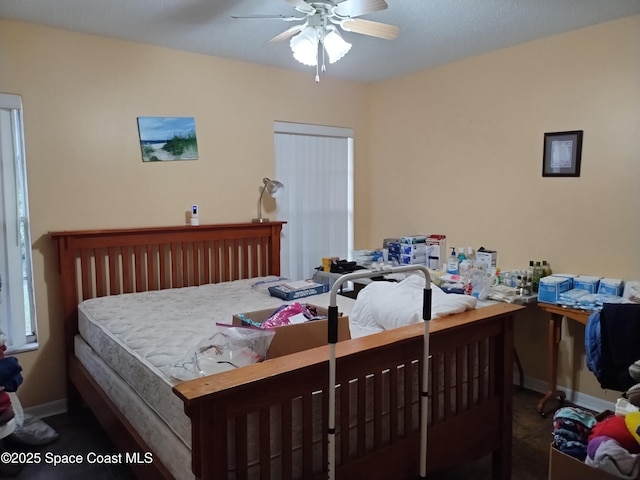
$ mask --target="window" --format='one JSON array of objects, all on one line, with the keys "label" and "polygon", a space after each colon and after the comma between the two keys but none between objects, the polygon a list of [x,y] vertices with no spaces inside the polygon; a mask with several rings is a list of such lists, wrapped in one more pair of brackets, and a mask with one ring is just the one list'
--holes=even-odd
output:
[{"label": "window", "polygon": [[275,178],[284,184],[284,189],[277,201],[277,218],[287,222],[283,227],[281,250],[281,275],[298,280],[312,278],[316,268],[321,265],[323,257],[349,258],[353,248],[353,131],[347,128],[329,127],[279,122],[275,123]]},{"label": "window", "polygon": [[36,345],[36,323],[29,224],[27,186],[24,149],[21,96],[0,93],[0,211],[3,227],[0,234],[0,328],[9,337],[8,345],[9,351],[25,350]]}]

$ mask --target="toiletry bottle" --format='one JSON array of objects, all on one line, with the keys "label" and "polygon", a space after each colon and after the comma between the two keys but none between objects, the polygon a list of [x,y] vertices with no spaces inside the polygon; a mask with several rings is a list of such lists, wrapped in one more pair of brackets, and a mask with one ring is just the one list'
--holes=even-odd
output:
[{"label": "toiletry bottle", "polygon": [[548,276],[551,275],[551,268],[549,263],[545,260],[543,260],[542,264],[544,275],[544,276]]},{"label": "toiletry bottle", "polygon": [[451,254],[448,259],[447,266],[447,273],[452,274],[459,274],[459,263],[458,258],[455,251],[455,247],[452,247],[452,251]]},{"label": "toiletry bottle", "polygon": [[537,294],[540,280],[544,275],[543,270],[540,261],[536,261],[535,264],[533,271],[532,284],[532,292]]},{"label": "toiletry bottle", "polygon": [[460,260],[461,256],[461,255],[458,255],[459,263],[458,267],[459,271],[459,273],[462,277],[466,276],[469,271],[472,267],[472,263],[470,259],[463,254],[462,253],[462,260]]}]

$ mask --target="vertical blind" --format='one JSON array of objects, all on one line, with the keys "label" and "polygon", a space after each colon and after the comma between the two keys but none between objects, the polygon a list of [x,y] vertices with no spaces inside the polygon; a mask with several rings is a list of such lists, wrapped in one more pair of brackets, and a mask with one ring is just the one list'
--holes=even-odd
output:
[{"label": "vertical blind", "polygon": [[[281,260],[283,276],[297,280],[311,278],[324,257],[348,258],[353,246],[353,138],[350,130],[319,127],[317,131],[309,130],[313,133],[275,131],[275,177],[286,186],[277,201],[277,218],[287,222],[283,228]],[[322,133],[336,133],[349,136],[329,136]]]}]

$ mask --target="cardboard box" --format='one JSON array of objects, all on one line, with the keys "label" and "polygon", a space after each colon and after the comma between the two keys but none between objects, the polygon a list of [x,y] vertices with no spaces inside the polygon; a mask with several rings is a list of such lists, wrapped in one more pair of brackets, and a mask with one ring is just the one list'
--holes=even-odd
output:
[{"label": "cardboard box", "polygon": [[446,235],[432,234],[427,237],[426,243],[427,247],[427,267],[434,270],[438,270],[443,266],[446,261],[447,256],[446,247]]},{"label": "cardboard box", "polygon": [[600,294],[605,294],[618,296],[622,296],[624,282],[620,279],[602,278],[599,283],[598,292]]},{"label": "cardboard box", "polygon": [[[328,344],[328,320],[314,320],[302,323],[275,327],[276,331],[267,354],[267,358],[275,358]],[[275,307],[261,310],[246,312],[233,315],[232,325],[244,326],[241,315],[245,318],[250,318],[253,322],[262,323],[276,311]],[[350,339],[349,318],[341,316],[338,319],[338,342]],[[327,307],[316,307],[319,315],[327,315]]]},{"label": "cardboard box", "polygon": [[586,290],[590,293],[597,293],[601,277],[580,275],[573,279],[573,288],[578,289]]},{"label": "cardboard box", "polygon": [[401,265],[409,265],[414,264],[427,265],[427,258],[426,254],[416,254],[410,255],[400,254],[398,260]]},{"label": "cardboard box", "polygon": [[614,480],[618,478],[603,471],[590,466],[579,460],[556,449],[552,443],[550,447],[549,468],[548,480]]},{"label": "cardboard box", "polygon": [[557,303],[559,299],[559,295],[570,290],[571,282],[571,278],[552,275],[540,279],[537,298],[539,302],[552,303]]},{"label": "cardboard box", "polygon": [[400,255],[422,255],[426,256],[427,252],[427,245],[424,243],[420,244],[400,244]]},{"label": "cardboard box", "polygon": [[488,271],[491,267],[497,267],[497,251],[483,249],[476,251],[476,261],[481,262],[485,264]]},{"label": "cardboard box", "polygon": [[426,241],[427,237],[428,236],[419,234],[420,235],[413,235],[401,236],[400,239],[400,243],[403,244],[424,244]]}]

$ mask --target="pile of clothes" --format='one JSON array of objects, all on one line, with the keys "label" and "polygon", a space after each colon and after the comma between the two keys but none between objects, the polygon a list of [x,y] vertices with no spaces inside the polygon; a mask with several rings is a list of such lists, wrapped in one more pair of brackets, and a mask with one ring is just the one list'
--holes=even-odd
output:
[{"label": "pile of clothes", "polygon": [[18,387],[22,384],[23,378],[21,374],[22,368],[15,357],[5,356],[7,338],[4,334],[0,333],[0,426],[4,425],[15,417],[15,413],[12,404],[12,400],[9,394],[17,391]]},{"label": "pile of clothes", "polygon": [[628,404],[625,412],[616,407],[616,415],[612,412],[607,412],[596,417],[591,413],[575,407],[563,407],[555,412],[553,422],[553,435],[555,447],[564,453],[578,459],[588,465],[601,470],[617,478],[634,480],[640,477],[640,404],[633,412],[633,404]]}]

